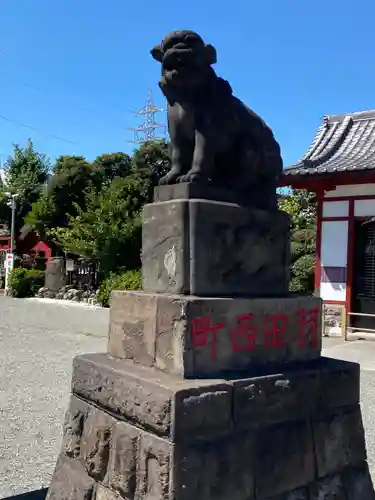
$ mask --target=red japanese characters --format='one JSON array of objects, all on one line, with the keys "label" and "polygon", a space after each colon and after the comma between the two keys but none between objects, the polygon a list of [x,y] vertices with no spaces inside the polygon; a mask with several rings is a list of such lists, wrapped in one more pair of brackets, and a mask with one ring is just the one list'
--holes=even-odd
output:
[{"label": "red japanese characters", "polygon": [[[236,327],[229,332],[232,349],[234,353],[244,350],[255,350],[256,340],[261,338],[262,346],[269,348],[283,348],[285,344],[285,338],[286,330],[292,319],[292,317],[282,313],[278,313],[269,315],[264,315],[261,319],[261,326],[259,332],[259,320],[258,322],[258,328],[255,323],[255,319],[252,313],[237,315],[236,322]],[[318,307],[310,309],[303,309],[296,311],[293,315],[293,322],[297,324],[297,332],[300,348],[304,348],[308,344],[315,348],[318,346],[318,334],[319,316],[320,312]],[[210,347],[212,352],[212,358],[216,360],[216,348],[218,331],[227,327],[223,324],[213,324],[209,317],[195,318],[192,322],[192,343],[194,347]]]}]

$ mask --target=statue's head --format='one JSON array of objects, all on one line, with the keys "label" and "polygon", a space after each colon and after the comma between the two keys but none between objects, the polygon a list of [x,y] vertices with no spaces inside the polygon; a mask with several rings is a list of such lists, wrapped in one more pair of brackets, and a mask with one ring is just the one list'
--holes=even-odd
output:
[{"label": "statue's head", "polygon": [[154,47],[151,51],[152,57],[162,64],[162,85],[174,87],[189,88],[200,86],[206,80],[212,64],[216,63],[216,51],[212,45],[207,45],[198,34],[192,31],[184,30],[172,32],[165,37],[160,44]]}]

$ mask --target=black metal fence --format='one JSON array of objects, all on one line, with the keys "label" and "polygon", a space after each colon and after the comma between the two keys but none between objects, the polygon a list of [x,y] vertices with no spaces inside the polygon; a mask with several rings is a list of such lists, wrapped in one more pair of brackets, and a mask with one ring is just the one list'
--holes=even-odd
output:
[{"label": "black metal fence", "polygon": [[87,261],[80,259],[66,259],[66,271],[68,279],[68,284],[75,286],[78,288],[86,287],[95,288],[98,286],[98,274],[96,269],[94,265]]}]

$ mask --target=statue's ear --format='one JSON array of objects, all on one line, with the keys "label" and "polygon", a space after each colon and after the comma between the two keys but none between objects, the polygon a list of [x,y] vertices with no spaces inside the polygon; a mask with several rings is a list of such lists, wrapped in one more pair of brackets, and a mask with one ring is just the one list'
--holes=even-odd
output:
[{"label": "statue's ear", "polygon": [[205,46],[205,51],[207,60],[210,65],[215,64],[217,61],[217,55],[216,50],[212,45],[208,44],[206,45]]},{"label": "statue's ear", "polygon": [[153,58],[159,62],[162,62],[163,58],[163,52],[160,45],[158,45],[153,48],[150,51]]}]

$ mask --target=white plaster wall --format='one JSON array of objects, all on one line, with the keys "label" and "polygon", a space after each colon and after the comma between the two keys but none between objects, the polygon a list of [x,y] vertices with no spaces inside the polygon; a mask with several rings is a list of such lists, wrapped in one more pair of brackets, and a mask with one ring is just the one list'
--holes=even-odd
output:
[{"label": "white plaster wall", "polygon": [[322,216],[325,217],[343,217],[348,216],[349,210],[349,201],[331,201],[327,202],[323,202]]},{"label": "white plaster wall", "polygon": [[325,198],[329,198],[349,196],[362,196],[375,195],[375,182],[370,184],[351,185],[341,186],[337,186],[334,190],[330,191],[326,191],[324,195]]},{"label": "white plaster wall", "polygon": [[346,301],[346,283],[331,283],[321,283],[320,288],[320,296],[323,300],[327,300]]},{"label": "white plaster wall", "polygon": [[375,198],[374,200],[370,199],[369,200],[365,199],[367,200],[355,200],[354,205],[354,216],[358,217],[369,216],[375,216]]},{"label": "white plaster wall", "polygon": [[348,221],[322,221],[321,246],[321,266],[347,267],[348,229]]}]

